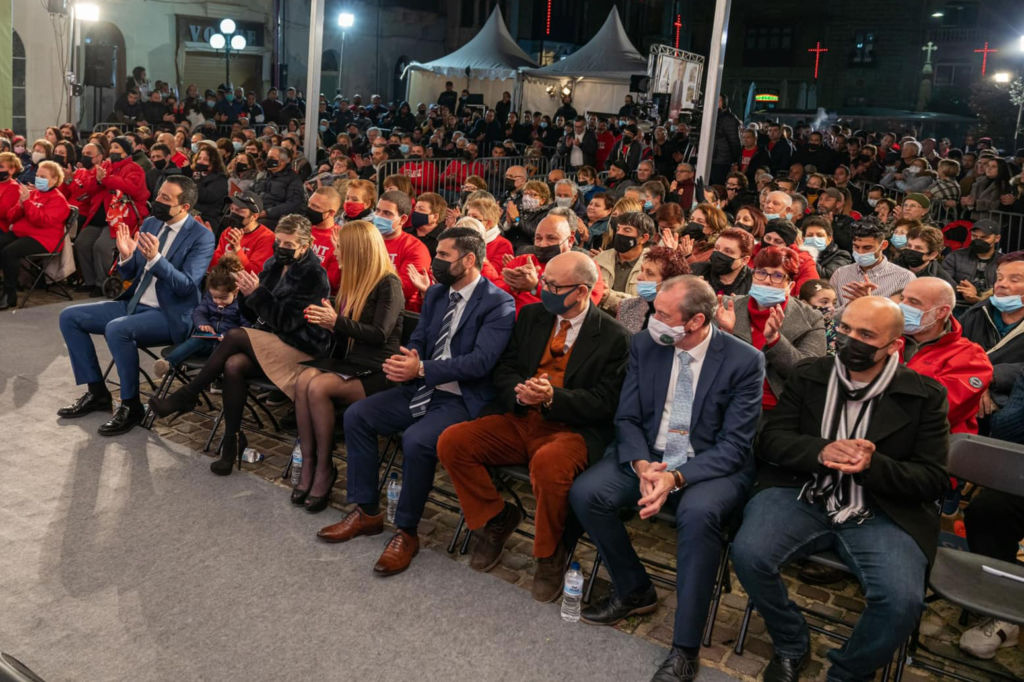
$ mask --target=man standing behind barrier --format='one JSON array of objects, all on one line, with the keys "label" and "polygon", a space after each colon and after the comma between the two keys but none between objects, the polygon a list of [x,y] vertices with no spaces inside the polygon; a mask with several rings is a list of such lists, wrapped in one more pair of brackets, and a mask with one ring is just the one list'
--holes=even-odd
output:
[{"label": "man standing behind barrier", "polygon": [[627,372],[615,419],[617,439],[604,458],[576,480],[570,492],[571,507],[594,542],[613,580],[613,594],[607,602],[584,608],[581,619],[590,624],[612,625],[631,615],[654,612],[659,598],[634,549],[619,515],[621,509],[639,505],[641,518],[647,519],[664,510],[675,514],[677,531],[677,604],[672,651],[653,678],[658,682],[696,679],[702,631],[712,596],[727,521],[745,500],[755,475],[751,448],[760,415],[765,372],[763,355],[753,347],[713,327],[717,298],[708,284],[696,276],[682,276],[662,282],[647,331],[633,336]]}]

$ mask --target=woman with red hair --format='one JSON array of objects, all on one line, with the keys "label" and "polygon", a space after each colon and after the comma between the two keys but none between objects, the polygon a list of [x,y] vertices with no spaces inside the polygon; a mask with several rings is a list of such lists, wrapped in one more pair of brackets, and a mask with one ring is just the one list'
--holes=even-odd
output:
[{"label": "woman with red hair", "polygon": [[764,353],[766,362],[766,376],[762,406],[767,411],[776,405],[788,376],[798,362],[807,358],[821,357],[827,354],[824,323],[821,313],[790,294],[799,271],[799,256],[792,248],[767,246],[759,251],[752,261],[753,282],[748,295],[731,298],[720,297],[720,304],[716,313],[716,322],[719,328],[752,345]]}]

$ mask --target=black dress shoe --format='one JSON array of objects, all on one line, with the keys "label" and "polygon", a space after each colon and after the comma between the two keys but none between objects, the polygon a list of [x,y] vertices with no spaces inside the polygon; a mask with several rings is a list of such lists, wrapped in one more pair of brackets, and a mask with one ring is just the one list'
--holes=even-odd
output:
[{"label": "black dress shoe", "polygon": [[763,674],[763,678],[764,682],[795,682],[799,679],[800,673],[806,666],[809,660],[809,651],[799,658],[785,658],[775,655],[766,668]]},{"label": "black dress shoe", "polygon": [[652,682],[692,682],[696,679],[699,668],[699,657],[695,654],[689,654],[681,648],[673,646],[669,655],[656,672],[652,678]]},{"label": "black dress shoe", "polygon": [[613,625],[632,615],[640,615],[652,613],[657,609],[658,599],[655,588],[651,584],[647,589],[632,594],[623,599],[614,593],[605,603],[588,606],[581,611],[581,620],[586,623],[596,625]]},{"label": "black dress shoe", "polygon": [[98,428],[98,434],[104,436],[113,436],[120,435],[129,431],[137,425],[141,424],[145,416],[145,410],[140,407],[130,407],[122,403],[115,412],[113,417]]},{"label": "black dress shoe", "polygon": [[81,417],[96,411],[104,411],[109,412],[112,407],[112,399],[110,394],[98,395],[91,392],[87,392],[72,404],[61,408],[57,412],[58,417],[67,419]]}]

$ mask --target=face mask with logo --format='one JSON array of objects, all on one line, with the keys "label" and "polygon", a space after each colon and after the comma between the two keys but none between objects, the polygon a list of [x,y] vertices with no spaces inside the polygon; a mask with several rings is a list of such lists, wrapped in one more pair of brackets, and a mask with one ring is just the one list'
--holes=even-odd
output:
[{"label": "face mask with logo", "polygon": [[709,262],[710,272],[717,276],[721,276],[732,271],[735,259],[719,251],[712,251]]},{"label": "face mask with logo", "polygon": [[435,256],[431,262],[431,271],[436,282],[444,286],[450,287],[456,282],[465,274],[465,269],[461,272],[453,272],[452,266],[454,262],[443,260]]},{"label": "face mask with logo", "polygon": [[825,320],[831,320],[834,314],[835,310],[833,306],[814,306],[815,310],[821,313]]},{"label": "face mask with logo", "polygon": [[804,237],[804,243],[805,245],[813,247],[819,251],[819,252],[824,251],[827,245],[825,237]]},{"label": "face mask with logo", "polygon": [[411,226],[415,228],[423,227],[429,224],[430,215],[427,213],[415,211],[411,214]]},{"label": "face mask with logo", "polygon": [[393,221],[385,217],[373,215],[371,221],[381,234],[383,236],[387,236],[393,233],[394,231]]},{"label": "face mask with logo", "polygon": [[997,310],[1004,313],[1012,313],[1024,308],[1024,301],[1020,295],[1013,295],[999,296],[993,295],[989,299]]},{"label": "face mask with logo", "polygon": [[902,249],[907,246],[908,239],[907,235],[903,234],[894,234],[891,239],[890,242],[894,248]]},{"label": "face mask with logo", "polygon": [[636,247],[638,243],[638,238],[616,233],[613,237],[612,246],[614,250],[621,254],[627,253]]},{"label": "face mask with logo", "polygon": [[277,245],[274,246],[274,255],[277,263],[281,265],[289,265],[296,262],[296,248],[288,248]]},{"label": "face mask with logo", "polygon": [[636,283],[638,295],[646,301],[651,302],[656,298],[657,292],[657,283],[646,281],[639,281]]},{"label": "face mask with logo", "polygon": [[37,190],[41,192],[47,192],[50,188],[49,182],[47,179],[37,176],[34,180],[34,185]]},{"label": "face mask with logo", "polygon": [[678,343],[684,339],[686,335],[685,325],[675,326],[670,326],[652,315],[649,319],[647,329],[652,339],[658,344],[664,346],[672,346]]},{"label": "face mask with logo", "polygon": [[534,210],[540,206],[540,202],[539,198],[532,196],[524,196],[522,199],[522,208],[526,210]]},{"label": "face mask with logo", "polygon": [[750,288],[749,295],[762,307],[769,307],[780,304],[786,301],[787,297],[787,291],[782,289],[754,283]]},{"label": "face mask with logo", "polygon": [[853,338],[846,334],[837,331],[835,337],[838,358],[848,370],[858,372],[868,370],[876,364],[875,356],[882,349]]},{"label": "face mask with logo", "polygon": [[877,254],[874,252],[870,252],[866,253],[854,253],[853,256],[856,263],[862,268],[869,268],[875,265],[878,260]]},{"label": "face mask with logo", "polygon": [[556,197],[554,201],[555,201],[556,206],[566,208],[571,206],[572,202],[572,197]]}]

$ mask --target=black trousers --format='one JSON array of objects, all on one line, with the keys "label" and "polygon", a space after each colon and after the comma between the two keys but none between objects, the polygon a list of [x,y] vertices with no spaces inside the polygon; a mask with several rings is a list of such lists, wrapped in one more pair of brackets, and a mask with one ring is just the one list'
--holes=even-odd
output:
[{"label": "black trousers", "polygon": [[1010,562],[1015,562],[1018,549],[1018,543],[1024,535],[1024,498],[1018,497],[989,489],[983,489],[977,494],[965,510],[964,516],[968,545],[972,552]]},{"label": "black trousers", "polygon": [[19,237],[9,232],[0,232],[0,262],[4,276],[4,293],[8,301],[12,305],[16,303],[17,295],[17,286],[21,260],[27,255],[47,253],[46,249],[32,237]]}]

